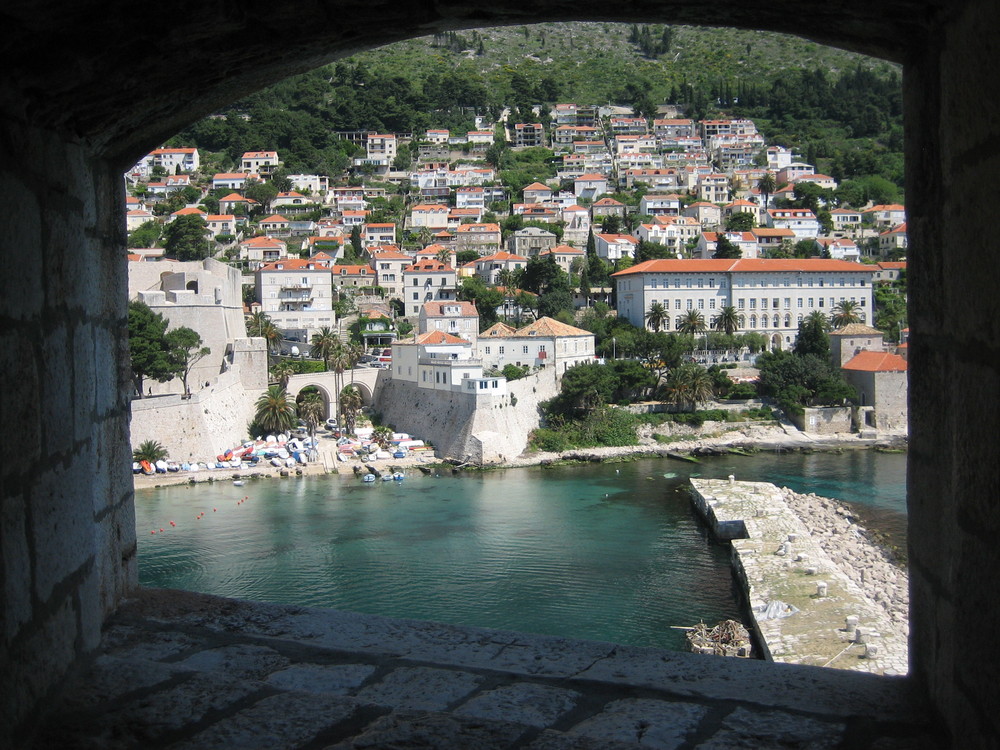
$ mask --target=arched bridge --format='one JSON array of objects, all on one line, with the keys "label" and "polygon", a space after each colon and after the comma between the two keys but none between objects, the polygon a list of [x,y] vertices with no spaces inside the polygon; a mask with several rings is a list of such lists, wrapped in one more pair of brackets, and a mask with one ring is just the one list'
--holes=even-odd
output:
[{"label": "arched bridge", "polygon": [[318,389],[326,404],[328,417],[333,416],[333,405],[338,389],[351,384],[355,385],[361,393],[365,406],[372,406],[377,381],[380,373],[385,373],[384,377],[389,376],[387,371],[374,368],[359,368],[352,370],[348,370],[339,376],[332,372],[311,373],[295,375],[288,380],[287,393],[294,400],[305,387],[312,386]]}]

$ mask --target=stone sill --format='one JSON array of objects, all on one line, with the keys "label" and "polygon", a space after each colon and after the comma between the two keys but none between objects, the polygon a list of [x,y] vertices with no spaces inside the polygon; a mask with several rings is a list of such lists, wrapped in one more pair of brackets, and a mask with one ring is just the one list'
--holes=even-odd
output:
[{"label": "stone sill", "polygon": [[219,747],[318,748],[419,747],[544,748],[877,747],[881,749],[943,747],[910,678],[890,678],[846,671],[732,659],[336,611],[240,601],[171,590],[142,589],[107,622],[98,655],[78,669],[37,738],[34,748]]}]

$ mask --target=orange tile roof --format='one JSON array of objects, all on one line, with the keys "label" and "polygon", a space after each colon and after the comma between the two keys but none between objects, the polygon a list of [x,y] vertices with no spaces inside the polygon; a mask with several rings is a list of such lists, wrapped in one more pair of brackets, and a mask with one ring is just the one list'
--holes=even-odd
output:
[{"label": "orange tile roof", "polygon": [[475,262],[496,261],[504,261],[508,262],[515,261],[522,261],[527,262],[529,258],[511,253],[507,251],[500,251],[492,255],[481,257]]},{"label": "orange tile roof", "polygon": [[905,372],[908,368],[907,361],[901,356],[887,352],[861,351],[841,367],[845,370],[871,372]]},{"label": "orange tile roof", "polygon": [[280,215],[276,214],[269,217],[265,219],[261,220],[261,223],[289,223],[288,219]]},{"label": "orange tile roof", "polygon": [[516,329],[511,326],[501,322],[498,322],[481,333],[479,335],[480,338],[507,338],[515,335]]},{"label": "orange tile roof", "polygon": [[518,337],[531,336],[592,336],[591,332],[558,321],[549,317],[542,317],[532,323],[517,330],[515,335]]},{"label": "orange tile roof", "polygon": [[493,223],[472,223],[460,225],[457,229],[458,232],[471,232],[475,231],[484,232],[499,232],[500,228],[499,224]]},{"label": "orange tile roof", "polygon": [[[457,336],[441,331],[432,331],[417,336],[416,342],[423,345],[434,344],[470,344],[467,340]],[[454,360],[443,359],[441,363],[451,362]]]},{"label": "orange tile roof", "polygon": [[423,311],[427,317],[455,317],[451,315],[446,316],[443,310],[444,307],[453,307],[457,306],[460,308],[459,315],[465,317],[478,317],[478,311],[473,302],[463,301],[430,301],[423,304]]},{"label": "orange tile roof", "polygon": [[648,273],[696,272],[707,273],[742,272],[863,272],[873,273],[872,267],[848,261],[825,259],[756,259],[657,259],[644,262],[613,274],[615,277],[635,274]]}]

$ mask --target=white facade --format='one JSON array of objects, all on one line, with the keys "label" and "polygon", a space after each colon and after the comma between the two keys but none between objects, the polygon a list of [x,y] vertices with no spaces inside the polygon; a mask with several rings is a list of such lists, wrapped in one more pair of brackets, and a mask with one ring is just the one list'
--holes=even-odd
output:
[{"label": "white facade", "polygon": [[618,314],[638,326],[645,326],[645,317],[654,301],[663,304],[669,311],[669,320],[664,330],[675,331],[680,318],[692,309],[701,312],[707,329],[722,307],[733,306],[744,318],[739,333],[756,332],[768,335],[772,347],[787,348],[794,343],[799,323],[814,310],[829,316],[838,302],[846,300],[857,302],[864,321],[872,321],[874,301],[872,283],[875,267],[843,261],[816,259],[787,259],[711,260],[655,260],[642,263],[615,274]]},{"label": "white facade", "polygon": [[261,310],[269,316],[277,327],[285,331],[295,331],[305,341],[322,326],[336,326],[336,316],[333,311],[332,278],[329,263],[295,259],[286,259],[264,265],[256,271],[256,287]]}]

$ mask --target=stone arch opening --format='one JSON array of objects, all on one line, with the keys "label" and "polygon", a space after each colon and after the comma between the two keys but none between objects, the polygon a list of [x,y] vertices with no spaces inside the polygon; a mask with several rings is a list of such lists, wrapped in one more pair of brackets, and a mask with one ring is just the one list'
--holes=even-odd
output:
[{"label": "stone arch opening", "polygon": [[[892,3],[767,2],[751,8],[728,0],[708,6],[670,0],[632,4],[624,9],[594,0],[575,3],[497,1],[487,7],[439,4],[370,4],[345,14],[339,2],[290,2],[286,13],[270,18],[270,55],[262,56],[246,9],[229,4],[205,4],[151,26],[137,14],[86,13],[88,6],[58,2],[54,13],[38,14],[34,4],[15,0],[3,12],[18,34],[2,55],[7,77],[0,94],[4,104],[0,138],[8,149],[0,167],[0,188],[14,218],[0,241],[7,256],[25,259],[0,281],[4,369],[16,374],[3,406],[7,430],[27,436],[25,457],[4,467],[3,537],[6,628],[0,662],[10,666],[2,732],[10,733],[29,719],[68,671],[68,662],[95,649],[103,620],[135,586],[135,541],[130,478],[122,468],[128,420],[122,332],[125,301],[120,172],[182,126],[256,89],[360,49],[434,31],[553,20],[697,23],[785,31],[903,63],[907,133],[907,200],[911,258],[911,453],[922,460],[909,462],[913,687],[928,694],[950,728],[955,746],[975,746],[1000,733],[993,660],[981,658],[962,642],[968,632],[997,629],[1000,613],[984,596],[1000,568],[992,532],[997,526],[995,455],[1000,379],[997,355],[1000,263],[983,251],[981,238],[992,231],[990,197],[980,188],[992,179],[1000,101],[979,95],[981,83],[1000,74],[1000,61],[986,53],[1000,29],[1000,8],[989,0],[970,0],[956,5],[920,0]],[[199,39],[152,56],[148,49],[166,33],[176,39]]]}]

